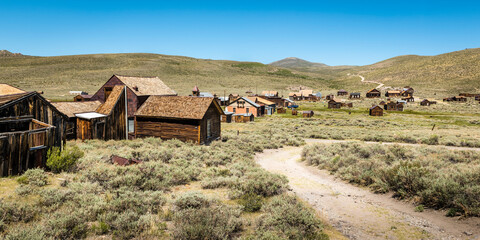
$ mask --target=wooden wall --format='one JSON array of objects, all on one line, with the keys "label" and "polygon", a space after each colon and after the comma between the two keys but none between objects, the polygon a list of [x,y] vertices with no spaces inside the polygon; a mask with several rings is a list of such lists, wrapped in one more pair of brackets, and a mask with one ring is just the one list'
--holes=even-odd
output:
[{"label": "wooden wall", "polygon": [[199,138],[200,124],[200,120],[178,119],[168,119],[153,117],[147,117],[135,116],[135,138],[154,137],[159,137],[163,139],[171,139],[175,138],[184,141],[198,142]]},{"label": "wooden wall", "polygon": [[[212,103],[209,107],[205,115],[201,121],[200,142],[200,144],[208,143],[215,139],[221,137],[221,122],[220,115],[216,109],[215,105]],[[207,120],[210,119],[211,123],[211,136],[209,139],[207,136]]]},{"label": "wooden wall", "polygon": [[68,119],[68,117],[60,112],[52,105],[46,100],[37,93],[32,93],[20,99],[13,104],[7,106],[0,109],[0,118],[11,117],[31,116],[35,119],[42,122],[49,124],[55,127],[56,129],[54,137],[54,145],[61,147],[62,143],[66,141],[66,137],[65,133],[66,129],[66,122]]},{"label": "wooden wall", "polygon": [[[0,177],[15,175],[20,174],[30,168],[40,167],[43,168],[46,164],[47,152],[54,145],[55,127],[44,127],[32,123],[31,130],[0,133]],[[2,121],[1,125],[9,124]]]},{"label": "wooden wall", "polygon": [[[126,129],[128,122],[126,121],[125,102],[125,92],[123,91],[117,102],[110,113],[105,120],[105,133],[104,140],[119,140],[126,139]],[[127,97],[128,95],[128,88],[127,87]]]}]

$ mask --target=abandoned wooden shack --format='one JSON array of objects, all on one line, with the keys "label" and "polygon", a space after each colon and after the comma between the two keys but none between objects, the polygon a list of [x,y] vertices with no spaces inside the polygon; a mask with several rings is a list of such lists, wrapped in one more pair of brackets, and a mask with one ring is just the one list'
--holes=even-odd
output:
[{"label": "abandoned wooden shack", "polygon": [[285,114],[286,112],[286,108],[282,107],[280,107],[277,109],[277,113],[280,114]]},{"label": "abandoned wooden shack", "polygon": [[382,101],[379,102],[381,103],[377,104],[383,106],[387,103],[386,102],[382,100]]},{"label": "abandoned wooden shack", "polygon": [[348,95],[348,92],[346,90],[342,89],[337,91],[337,96],[344,96]]},{"label": "abandoned wooden shack", "polygon": [[369,115],[372,116],[383,116],[383,110],[380,106],[376,105],[372,106],[369,110]]},{"label": "abandoned wooden shack", "polygon": [[314,101],[318,100],[317,96],[315,94],[314,96],[313,90],[306,89],[295,92],[290,92],[289,95],[289,99],[293,101]]},{"label": "abandoned wooden shack", "polygon": [[468,97],[475,97],[479,95],[480,94],[465,93],[460,93],[459,96]]},{"label": "abandoned wooden shack", "polygon": [[116,85],[127,86],[128,120],[129,133],[133,138],[134,128],[134,115],[137,110],[146,100],[150,96],[177,96],[176,92],[170,88],[161,80],[157,77],[135,77],[129,76],[113,75],[91,98],[92,102],[96,100],[102,102],[102,103],[106,101]]},{"label": "abandoned wooden shack", "polygon": [[401,96],[407,97],[409,96],[413,96],[414,92],[414,89],[408,86],[406,86],[402,89],[401,94]]},{"label": "abandoned wooden shack", "polygon": [[302,113],[302,117],[306,118],[310,118],[313,117],[314,113],[314,111],[310,111],[312,110],[308,111],[303,111]]},{"label": "abandoned wooden shack", "polygon": [[20,93],[0,96],[0,118],[23,117],[28,116],[38,121],[54,126],[56,129],[54,139],[54,146],[60,146],[66,141],[66,137],[65,133],[68,117],[57,109],[37,92],[26,92],[24,93]]},{"label": "abandoned wooden shack", "polygon": [[421,101],[420,104],[422,106],[429,106],[433,104],[434,104],[438,103],[435,101],[431,101],[427,99],[425,99]]},{"label": "abandoned wooden shack", "polygon": [[349,98],[352,99],[360,99],[361,98],[361,94],[359,93],[350,93],[350,94]]},{"label": "abandoned wooden shack", "polygon": [[253,117],[255,116],[251,113],[247,114],[233,114],[233,116],[232,120],[237,123],[240,123],[253,122],[255,117]]},{"label": "abandoned wooden shack", "polygon": [[229,112],[233,112],[235,114],[252,114],[256,117],[262,116],[265,110],[265,106],[256,103],[246,97],[240,97],[234,101],[229,104],[225,109],[225,110]]},{"label": "abandoned wooden shack", "polygon": [[387,102],[384,106],[384,109],[388,111],[403,111],[404,107],[404,104],[402,103],[391,101]]},{"label": "abandoned wooden shack", "polygon": [[376,98],[381,97],[381,92],[378,90],[374,88],[375,89],[372,89],[368,91],[367,90],[366,97],[369,98]]},{"label": "abandoned wooden shack", "polygon": [[89,139],[112,140],[117,140],[128,139],[127,120],[127,86],[115,85],[106,102],[100,105],[95,112],[90,112],[74,114],[77,119],[77,124],[76,128],[77,132],[77,139],[84,140]]},{"label": "abandoned wooden shack", "polygon": [[399,97],[401,95],[401,91],[399,90],[389,90],[391,91],[386,91],[385,96],[386,97]]},{"label": "abandoned wooden shack", "polygon": [[328,104],[328,108],[331,109],[338,109],[342,107],[342,102],[341,102],[337,100],[333,99],[329,101]]},{"label": "abandoned wooden shack", "polygon": [[56,129],[54,126],[36,120],[30,117],[12,117],[10,118],[2,118],[0,121],[0,177],[22,174],[25,171],[30,168],[44,168],[46,165],[47,151],[53,146],[61,146],[60,142],[55,140],[55,133]]},{"label": "abandoned wooden shack", "polygon": [[135,115],[135,137],[141,138],[146,137],[159,137],[163,139],[171,139],[175,138],[184,141],[194,142],[200,144],[206,144],[221,137],[221,131],[220,116],[225,114],[217,102],[212,98],[203,97],[173,96],[150,96],[138,110]]},{"label": "abandoned wooden shack", "polygon": [[451,101],[462,102],[467,102],[467,97],[461,96],[456,96],[452,97],[444,98],[443,101],[447,101],[447,102]]},{"label": "abandoned wooden shack", "polygon": [[83,101],[79,102],[51,102],[57,109],[68,117],[66,124],[65,133],[67,140],[72,140],[77,138],[77,118],[74,114],[80,113],[93,112],[101,105],[101,101]]}]

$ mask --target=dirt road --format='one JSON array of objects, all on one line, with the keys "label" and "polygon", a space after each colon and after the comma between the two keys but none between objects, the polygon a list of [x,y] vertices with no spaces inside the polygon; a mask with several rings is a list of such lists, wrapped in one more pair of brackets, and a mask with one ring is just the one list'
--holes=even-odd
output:
[{"label": "dirt road", "polygon": [[[426,210],[422,212],[415,212],[413,204],[407,202],[395,200],[389,194],[372,194],[368,189],[360,188],[337,179],[326,171],[299,162],[301,152],[303,147],[287,147],[282,149],[268,150],[256,155],[256,160],[261,166],[270,171],[286,175],[290,181],[291,188],[298,196],[311,204],[334,227],[350,239],[480,239],[480,218],[461,219],[444,217],[445,213],[440,211]],[[331,140],[308,140],[306,144],[319,143],[327,144],[339,141]]]}]

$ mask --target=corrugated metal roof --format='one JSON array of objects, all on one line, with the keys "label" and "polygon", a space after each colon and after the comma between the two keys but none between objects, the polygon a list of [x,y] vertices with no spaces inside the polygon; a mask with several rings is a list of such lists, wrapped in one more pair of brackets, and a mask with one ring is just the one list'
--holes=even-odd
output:
[{"label": "corrugated metal roof", "polygon": [[239,98],[244,100],[255,107],[262,107],[260,105],[245,97],[243,97]]}]

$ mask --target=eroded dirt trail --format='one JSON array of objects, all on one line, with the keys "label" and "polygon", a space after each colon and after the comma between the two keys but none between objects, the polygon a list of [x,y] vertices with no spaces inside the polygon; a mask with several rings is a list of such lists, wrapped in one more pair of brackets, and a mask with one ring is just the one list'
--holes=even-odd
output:
[{"label": "eroded dirt trail", "polygon": [[[301,198],[310,203],[334,227],[350,239],[480,239],[480,218],[472,218],[462,220],[444,217],[444,212],[429,210],[420,213],[414,211],[414,205],[393,199],[390,195],[372,194],[368,189],[360,188],[337,179],[326,171],[309,166],[299,161],[303,147],[287,147],[282,149],[267,150],[256,156],[257,163],[269,171],[286,175],[294,192]],[[307,144],[318,142],[327,144],[335,141],[323,140],[308,140]]]}]

